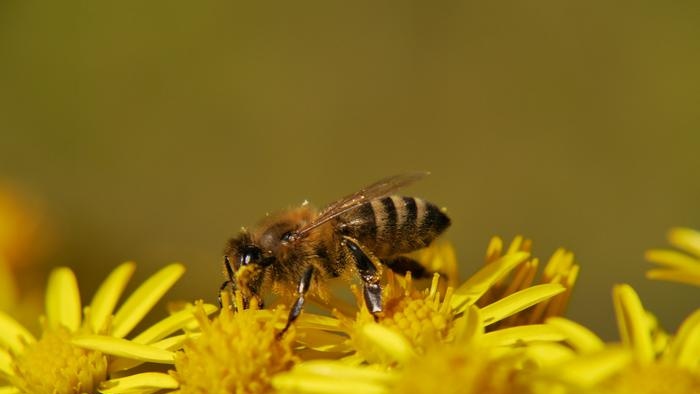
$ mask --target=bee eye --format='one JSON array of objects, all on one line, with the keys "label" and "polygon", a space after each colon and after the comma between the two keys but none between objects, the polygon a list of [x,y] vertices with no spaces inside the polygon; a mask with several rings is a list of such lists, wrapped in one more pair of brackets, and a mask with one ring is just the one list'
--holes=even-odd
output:
[{"label": "bee eye", "polygon": [[289,242],[291,240],[293,233],[293,231],[287,231],[289,232],[285,232],[281,237],[281,241],[285,242]]},{"label": "bee eye", "polygon": [[241,266],[247,265],[251,263],[256,263],[260,261],[261,257],[261,251],[258,247],[250,246],[245,248],[239,256],[239,261]]}]

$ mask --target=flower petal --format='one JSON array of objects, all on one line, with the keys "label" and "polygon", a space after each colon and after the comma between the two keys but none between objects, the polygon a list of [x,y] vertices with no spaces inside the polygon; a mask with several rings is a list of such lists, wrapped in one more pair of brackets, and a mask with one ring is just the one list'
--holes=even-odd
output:
[{"label": "flower petal", "polygon": [[700,272],[700,261],[696,258],[675,250],[657,249],[653,249],[645,252],[645,258],[649,261],[667,267],[690,272],[695,271]]},{"label": "flower petal", "polygon": [[310,328],[334,331],[344,331],[341,327],[340,320],[332,317],[326,316],[310,313],[306,313],[301,314],[295,323],[298,328]]},{"label": "flower petal", "polygon": [[177,380],[167,373],[147,372],[121,378],[111,379],[102,383],[99,391],[104,394],[112,394],[130,392],[136,392],[154,389],[174,389],[179,387]]},{"label": "flower petal", "polygon": [[[389,389],[381,380],[377,381],[377,371],[373,371],[368,368],[350,367],[345,366],[340,363],[324,362],[331,365],[324,367],[326,371],[313,369],[307,370],[296,368],[288,373],[279,374],[273,377],[272,384],[276,389],[282,392],[289,392],[315,394],[351,394],[360,393],[381,394],[388,393]],[[338,384],[341,380],[334,374],[344,375],[343,384]]]},{"label": "flower petal", "polygon": [[525,261],[530,255],[525,252],[516,252],[518,253],[509,254],[492,263],[487,264],[465,282],[455,291],[451,302],[454,310],[458,313],[463,311],[467,306],[472,304],[478,300],[494,283],[507,274],[514,268]]},{"label": "flower petal", "polygon": [[405,363],[416,356],[409,342],[400,334],[382,325],[374,323],[364,324],[357,333],[372,343],[381,358],[396,361],[400,363]]},{"label": "flower petal", "polygon": [[556,328],[562,332],[567,337],[566,342],[578,352],[583,354],[596,352],[602,350],[605,346],[604,342],[595,334],[585,327],[569,319],[558,317],[552,317],[546,320],[546,324]]},{"label": "flower petal", "polygon": [[176,263],[167,266],[153,275],[137,288],[116,313],[113,320],[113,328],[112,335],[120,338],[126,336],[141,320],[167,291],[180,277],[184,272],[185,268],[182,264]]},{"label": "flower petal", "polygon": [[[172,336],[157,342],[147,345],[156,348],[170,351],[174,351],[181,348],[185,341],[189,339],[194,339],[200,336],[202,333],[188,333],[182,335]],[[108,372],[114,372],[133,368],[147,361],[125,357],[116,357],[108,364]]]},{"label": "flower petal", "polygon": [[688,228],[674,228],[669,231],[668,237],[671,244],[692,254],[700,258],[700,232],[696,230]]},{"label": "flower petal", "polygon": [[507,328],[494,331],[484,334],[481,342],[490,346],[509,346],[526,343],[534,341],[559,341],[567,339],[560,331],[553,327],[543,324],[532,324]]},{"label": "flower petal", "polygon": [[74,345],[99,351],[108,354],[121,357],[125,357],[145,361],[159,363],[166,363],[170,364],[174,362],[174,353],[170,351],[157,348],[153,346],[142,344],[138,344],[128,340],[100,335],[75,336],[71,341]]},{"label": "flower petal", "polygon": [[[186,309],[175,313],[153,325],[132,339],[135,343],[146,344],[150,344],[163,338],[184,327],[191,321],[195,319],[195,315],[191,309]],[[205,314],[209,315],[218,309],[216,306],[207,304],[202,305]]]},{"label": "flower petal", "polygon": [[664,269],[653,269],[646,272],[646,277],[649,279],[670,281],[672,282],[683,283],[698,286],[700,286],[700,273],[695,273],[687,271],[674,270]]},{"label": "flower petal", "polygon": [[461,342],[464,342],[468,344],[473,343],[477,343],[479,339],[484,333],[484,324],[480,309],[476,305],[472,305],[467,308],[462,317],[455,320],[455,339]]},{"label": "flower petal", "polygon": [[46,293],[46,314],[49,325],[53,327],[63,326],[71,331],[75,331],[79,328],[81,321],[82,308],[77,281],[73,271],[66,267],[60,267],[53,270],[50,275]]},{"label": "flower petal", "polygon": [[631,286],[625,284],[617,285],[613,288],[613,297],[615,310],[617,317],[618,325],[622,341],[632,349],[640,362],[651,362],[654,358],[654,354],[651,335],[647,322],[648,320],[645,311],[637,294]]},{"label": "flower petal", "polygon": [[13,386],[3,386],[1,387],[0,388],[0,394],[21,394],[21,393],[20,389]]},{"label": "flower petal", "polygon": [[13,360],[12,356],[7,352],[1,349],[0,350],[0,376],[13,376],[14,374],[13,367],[12,369]]},{"label": "flower petal", "polygon": [[481,310],[485,326],[494,323],[519,312],[565,291],[564,287],[558,284],[543,284],[530,287],[510,295],[482,308]]},{"label": "flower petal", "polygon": [[676,337],[673,339],[668,352],[663,356],[667,359],[675,360],[675,363],[679,366],[691,369],[697,368],[700,363],[700,309],[698,309],[683,321],[678,331]]},{"label": "flower petal", "polygon": [[0,331],[3,335],[0,335],[0,347],[10,349],[13,353],[18,354],[24,350],[24,344],[30,344],[36,341],[32,334],[10,316],[1,311],[0,312]]},{"label": "flower petal", "polygon": [[322,376],[335,377],[339,379],[356,379],[368,382],[376,382],[386,384],[390,384],[396,380],[396,375],[382,370],[375,369],[368,367],[354,367],[334,361],[324,360],[315,360],[299,364],[292,370],[296,373],[307,373]]},{"label": "flower petal", "polygon": [[617,348],[607,348],[602,351],[573,358],[572,360],[560,364],[551,369],[547,370],[546,374],[556,381],[563,381],[584,388],[592,386],[600,382],[606,378],[617,372],[629,362],[631,358],[631,354],[623,349]]},{"label": "flower petal", "polygon": [[90,324],[94,333],[101,333],[104,325],[108,317],[112,314],[117,303],[123,291],[131,277],[135,269],[135,264],[132,262],[127,262],[120,265],[111,272],[101,285],[93,297],[90,306],[90,315],[89,313]]}]

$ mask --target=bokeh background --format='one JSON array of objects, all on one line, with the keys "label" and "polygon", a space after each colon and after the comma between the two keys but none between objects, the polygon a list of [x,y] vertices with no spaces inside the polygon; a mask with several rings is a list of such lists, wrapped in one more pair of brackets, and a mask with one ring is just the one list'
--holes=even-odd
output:
[{"label": "bokeh background", "polygon": [[412,170],[431,170],[432,176],[405,191],[447,207],[454,224],[447,236],[455,244],[464,276],[480,267],[489,237],[523,234],[534,239],[534,254],[547,259],[559,245],[572,249],[583,267],[568,314],[612,340],[617,337],[610,294],[613,283],[631,282],[647,305],[671,331],[697,304],[700,293],[694,287],[644,280],[644,249],[666,245],[665,232],[672,226],[700,227],[700,2],[383,2],[243,3],[224,1],[112,2],[40,2],[0,1],[0,182],[28,201],[36,231],[24,249],[40,273],[21,276],[20,289],[42,288],[49,268],[64,264],[75,268],[86,302],[105,275],[122,260],[138,261],[136,284],[169,261],[183,261],[189,270],[168,297],[213,300],[221,278],[220,264],[223,242],[244,225],[252,225],[265,213],[308,200],[321,205],[386,175]]}]

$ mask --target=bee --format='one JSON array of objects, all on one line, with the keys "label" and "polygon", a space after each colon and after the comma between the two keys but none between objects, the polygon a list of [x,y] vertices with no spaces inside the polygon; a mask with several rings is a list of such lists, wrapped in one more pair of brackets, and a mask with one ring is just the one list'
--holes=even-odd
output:
[{"label": "bee", "polygon": [[402,255],[427,246],[450,225],[450,218],[435,205],[420,198],[392,195],[395,191],[426,176],[427,172],[415,172],[388,177],[334,202],[319,211],[305,203],[298,207],[269,216],[251,231],[243,229],[240,234],[227,242],[224,252],[224,273],[226,279],[220,288],[220,292],[230,285],[232,289],[240,291],[245,307],[254,299],[261,307],[263,303],[261,295],[268,291],[280,294],[293,294],[297,298],[290,309],[286,325],[280,334],[284,333],[301,313],[308,293],[325,298],[327,282],[332,278],[359,276],[363,286],[363,297],[369,311],[376,317],[382,312],[381,277],[383,265],[401,274],[410,270],[415,277],[426,274],[425,269],[417,262]]}]

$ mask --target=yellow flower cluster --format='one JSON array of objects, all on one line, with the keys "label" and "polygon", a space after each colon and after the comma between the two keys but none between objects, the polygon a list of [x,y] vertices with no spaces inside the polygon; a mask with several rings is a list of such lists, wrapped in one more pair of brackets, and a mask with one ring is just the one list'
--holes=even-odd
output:
[{"label": "yellow flower cluster", "polygon": [[[622,284],[613,287],[613,299],[621,341],[608,344],[584,326],[563,317],[580,269],[572,253],[560,248],[543,264],[531,254],[531,241],[518,236],[506,247],[499,237],[489,243],[484,266],[462,283],[457,278],[457,263],[451,245],[442,241],[412,256],[437,273],[426,283],[386,270],[383,289],[384,311],[376,318],[367,309],[360,293],[354,288],[356,303],[327,301],[327,313],[304,312],[285,334],[280,336],[288,314],[285,304],[262,310],[254,303],[245,306],[240,293],[222,293],[223,306],[215,315],[216,307],[199,302],[189,304],[137,334],[131,332],[184,271],[182,264],[171,264],[149,278],[116,308],[135,266],[127,262],[111,272],[88,305],[83,307],[74,274],[66,267],[52,272],[46,292],[46,311],[41,320],[43,331],[38,339],[6,313],[0,312],[0,393],[275,393],[431,393],[437,390],[444,393],[700,393],[700,308],[690,315],[673,335],[664,332],[630,285]],[[646,258],[662,267],[648,271],[648,277],[700,285],[700,233],[687,229],[673,229],[670,236],[671,243],[682,251],[650,250]]]}]

